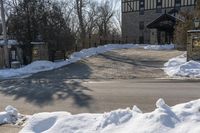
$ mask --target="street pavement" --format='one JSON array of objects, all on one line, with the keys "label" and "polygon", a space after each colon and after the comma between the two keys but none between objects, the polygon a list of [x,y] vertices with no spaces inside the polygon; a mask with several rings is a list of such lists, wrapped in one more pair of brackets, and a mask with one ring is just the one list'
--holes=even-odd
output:
[{"label": "street pavement", "polygon": [[[57,81],[58,84],[52,87],[51,88],[51,84],[55,84],[57,83],[50,83],[45,80],[36,81],[32,81],[29,79],[23,79],[20,85],[16,87],[11,87],[15,83],[5,82],[10,83],[9,87],[5,89],[1,89],[4,85],[1,84],[0,93],[0,102],[1,100],[0,108],[3,109],[8,105],[12,105],[18,109],[20,113],[30,115],[36,113],[43,112],[62,111],[66,111],[70,112],[74,114],[81,113],[102,113],[108,111],[114,110],[120,108],[133,107],[131,106],[136,105],[145,112],[151,111],[155,109],[155,102],[160,98],[164,98],[167,104],[171,106],[176,104],[193,100],[200,98],[200,81],[179,80],[147,79],[118,80],[106,80],[108,81],[100,80],[69,80],[63,81],[63,84],[61,84]],[[28,87],[31,83],[38,84],[33,87]]]}]

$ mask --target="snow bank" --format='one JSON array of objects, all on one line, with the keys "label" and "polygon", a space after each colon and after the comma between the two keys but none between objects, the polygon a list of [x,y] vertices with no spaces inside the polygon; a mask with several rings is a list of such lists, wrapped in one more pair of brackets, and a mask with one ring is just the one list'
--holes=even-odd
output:
[{"label": "snow bank", "polygon": [[[144,48],[146,45],[148,48],[148,45],[127,44],[107,44],[109,45],[99,46],[95,48],[84,49],[79,52],[74,52],[67,61],[55,62],[54,63],[49,61],[36,61],[22,68],[16,69],[8,69],[0,70],[0,76],[1,80],[3,78],[20,77],[27,77],[35,73],[41,72],[43,71],[47,71],[59,68],[63,66],[65,66],[78,61],[82,59],[86,58],[99,54],[114,50],[121,49],[140,48]],[[160,50],[169,49],[168,47],[172,47],[169,45],[165,46],[165,45],[160,46],[158,45],[154,46],[154,45],[149,46],[152,47],[158,47],[157,50],[160,49]]]},{"label": "snow bank", "polygon": [[0,125],[5,124],[9,124],[16,123],[16,121],[17,121],[19,117],[18,110],[15,108],[11,106],[8,106],[6,107],[4,112],[0,112]]},{"label": "snow bank", "polygon": [[[17,40],[8,40],[7,44],[10,45],[18,45],[19,43],[18,44]],[[4,40],[0,40],[0,45],[5,45],[5,41]]]},{"label": "snow bank", "polygon": [[74,59],[85,58],[95,55],[103,53],[114,50],[120,49],[124,49],[137,48],[141,48],[141,46],[136,44],[137,45],[133,44],[122,44],[124,45],[120,44],[107,44],[109,45],[99,46],[96,48],[94,48],[84,49],[79,52],[76,52],[71,55],[70,59]]},{"label": "snow bank", "polygon": [[183,104],[177,105],[173,107],[168,106],[163,99],[159,99],[156,104],[157,108],[155,111],[148,113],[142,113],[135,105],[132,110],[130,109],[121,109],[107,113],[101,114],[84,114],[72,115],[66,112],[45,113],[41,113],[33,115],[27,122],[25,126],[20,133],[42,133],[40,132],[49,133],[108,133],[166,133],[200,133],[200,100],[193,101]]},{"label": "snow bank", "polygon": [[184,77],[196,78],[200,78],[200,62],[195,61],[191,61],[187,62],[186,58],[186,54],[170,59],[166,64],[165,62],[164,67],[165,65],[164,71],[171,77],[177,76]]},{"label": "snow bank", "polygon": [[104,128],[108,126],[114,125],[114,126],[123,124],[124,123],[128,121],[132,118],[132,111],[128,108],[125,110],[120,110],[120,109],[115,111],[109,112],[111,113],[106,113],[104,114],[102,119],[101,120],[99,127],[103,129]]},{"label": "snow bank", "polygon": [[166,44],[164,45],[148,45],[144,47],[144,49],[149,50],[171,50],[175,48],[175,45],[173,44]]},{"label": "snow bank", "polygon": [[76,52],[72,54],[68,60],[59,62],[53,62],[55,63],[48,61],[36,61],[24,67],[17,69],[6,69],[0,70],[0,78],[4,78],[19,77],[26,77],[38,72],[47,71],[62,67],[63,66],[68,65],[72,63],[76,62],[84,58],[87,58],[92,56],[95,55],[109,51],[119,49],[132,48],[136,48],[140,47],[138,45],[130,44],[123,45],[115,44],[108,44],[110,45],[101,46],[94,48],[84,49],[79,52]]},{"label": "snow bank", "polygon": [[31,74],[40,72],[45,71],[51,70],[54,69],[55,65],[54,67],[55,63],[48,61],[36,61],[24,67],[17,69],[8,69],[0,70],[0,77],[3,78],[15,77],[24,76],[26,75],[27,76]]}]

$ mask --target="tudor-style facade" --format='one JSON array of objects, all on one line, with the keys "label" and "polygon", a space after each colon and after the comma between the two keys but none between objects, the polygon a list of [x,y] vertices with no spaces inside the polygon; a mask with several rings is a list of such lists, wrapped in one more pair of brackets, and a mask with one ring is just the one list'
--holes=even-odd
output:
[{"label": "tudor-style facade", "polygon": [[122,0],[122,36],[128,38],[129,42],[138,43],[149,43],[153,44],[158,43],[170,43],[173,39],[173,33],[174,29],[173,29],[176,21],[184,21],[180,17],[178,13],[181,11],[189,11],[194,10],[196,0]]}]

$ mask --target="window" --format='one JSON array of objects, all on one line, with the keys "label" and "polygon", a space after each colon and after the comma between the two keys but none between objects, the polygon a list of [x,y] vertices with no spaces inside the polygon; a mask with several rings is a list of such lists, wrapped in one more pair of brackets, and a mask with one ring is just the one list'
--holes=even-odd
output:
[{"label": "window", "polygon": [[139,28],[140,30],[144,30],[144,21],[140,21],[139,24]]},{"label": "window", "polygon": [[140,15],[144,15],[145,2],[144,0],[140,0],[140,5],[139,3],[140,9]]},{"label": "window", "polygon": [[13,50],[11,52],[11,57],[12,61],[18,60],[16,58],[16,52],[17,51]]},{"label": "window", "polygon": [[180,7],[181,5],[181,0],[175,0],[175,7]]},{"label": "window", "polygon": [[158,13],[162,13],[162,1],[161,0],[157,0],[156,4],[157,2],[156,7],[156,12]]}]

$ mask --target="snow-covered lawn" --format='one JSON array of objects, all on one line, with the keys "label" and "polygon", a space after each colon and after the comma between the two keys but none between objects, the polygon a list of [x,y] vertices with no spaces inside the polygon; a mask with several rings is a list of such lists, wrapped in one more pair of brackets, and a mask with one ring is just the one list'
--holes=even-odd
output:
[{"label": "snow-covered lawn", "polygon": [[[131,109],[130,108],[124,109],[120,109],[106,113],[102,114],[84,114],[72,115],[67,112],[40,113],[35,115],[27,117],[29,118],[24,127],[20,132],[21,133],[82,133],[200,133],[200,100],[193,101],[186,103],[177,105],[173,107],[169,107],[164,101],[163,99],[159,99],[156,104],[156,107],[155,111],[148,113],[143,113],[139,108],[135,106]],[[0,115],[0,120],[7,121],[10,123],[11,115],[16,116],[16,112],[15,115],[9,113],[4,115]],[[1,114],[6,114],[4,113],[0,113]]]},{"label": "snow-covered lawn", "polygon": [[182,55],[181,55],[177,57],[171,59],[166,63],[165,63],[164,67],[165,65],[164,71],[171,77],[185,77],[196,78],[200,78],[200,62],[195,61],[191,61],[187,62],[186,54]]},{"label": "snow-covered lawn", "polygon": [[26,77],[39,72],[51,70],[59,68],[70,64],[78,61],[84,58],[86,58],[99,54],[114,50],[121,49],[141,48],[142,48],[150,50],[169,50],[174,48],[174,46],[173,44],[169,45],[146,45],[128,44],[109,44],[107,45],[101,46],[93,48],[85,49],[81,50],[80,52],[76,52],[72,54],[68,60],[59,62],[53,62],[55,63],[48,61],[36,61],[24,67],[17,69],[6,69],[0,70],[0,78],[22,77]]}]

